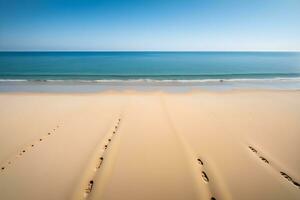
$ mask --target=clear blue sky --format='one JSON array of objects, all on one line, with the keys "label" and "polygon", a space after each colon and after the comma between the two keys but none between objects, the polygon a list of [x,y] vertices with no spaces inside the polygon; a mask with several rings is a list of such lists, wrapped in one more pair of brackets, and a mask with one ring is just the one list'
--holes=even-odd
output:
[{"label": "clear blue sky", "polygon": [[0,0],[0,50],[137,50],[300,50],[300,0],[226,0],[112,0],[71,0],[67,1],[51,0]]}]

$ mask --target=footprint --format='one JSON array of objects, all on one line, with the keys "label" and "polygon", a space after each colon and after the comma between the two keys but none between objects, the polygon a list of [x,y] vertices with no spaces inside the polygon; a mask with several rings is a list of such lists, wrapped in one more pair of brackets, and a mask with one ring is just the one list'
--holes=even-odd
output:
[{"label": "footprint", "polygon": [[251,146],[248,147],[255,153],[257,153],[257,150]]},{"label": "footprint", "polygon": [[1,167],[2,172],[5,168],[6,167]]},{"label": "footprint", "polygon": [[111,142],[111,139],[108,139],[108,142]]},{"label": "footprint", "polygon": [[106,145],[105,144],[104,149],[107,149],[108,145]]},{"label": "footprint", "polygon": [[49,135],[52,133],[48,132],[48,136]]},{"label": "footprint", "polygon": [[93,180],[90,180],[88,186],[85,191],[87,192],[85,193],[90,193],[92,191],[94,182]]},{"label": "footprint", "polygon": [[100,159],[100,160],[99,164],[97,168],[101,168],[99,167],[101,166],[104,159],[103,157],[98,158]]},{"label": "footprint", "polygon": [[39,139],[39,141],[42,141],[42,139]]},{"label": "footprint", "polygon": [[281,171],[280,174],[289,181],[293,183],[293,184],[299,188],[300,188],[300,184],[292,179],[289,175],[284,172]]},{"label": "footprint", "polygon": [[211,200],[216,200],[216,198],[215,197],[211,197]]},{"label": "footprint", "polygon": [[281,175],[289,181],[292,181],[292,178],[290,176],[283,172],[280,172]]},{"label": "footprint", "polygon": [[209,179],[207,175],[203,170],[202,173],[202,177],[205,182],[209,182]]},{"label": "footprint", "polygon": [[204,165],[204,164],[202,160],[198,158],[197,161],[198,159],[199,164]]},{"label": "footprint", "polygon": [[265,158],[261,156],[259,158],[266,163],[269,164],[269,161]]},{"label": "footprint", "polygon": [[298,187],[300,190],[300,184],[298,182],[294,181],[292,181],[294,185]]}]

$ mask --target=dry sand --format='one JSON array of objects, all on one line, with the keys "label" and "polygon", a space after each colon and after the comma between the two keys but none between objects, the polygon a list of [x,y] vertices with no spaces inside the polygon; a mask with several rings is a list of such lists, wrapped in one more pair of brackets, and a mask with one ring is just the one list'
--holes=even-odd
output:
[{"label": "dry sand", "polygon": [[7,200],[54,200],[77,199],[130,200],[152,200],[235,199],[264,199],[300,199],[300,152],[300,91],[251,91],[203,92],[188,93],[136,92],[112,92],[88,94],[46,94],[30,93],[24,94],[0,93],[0,199]]}]

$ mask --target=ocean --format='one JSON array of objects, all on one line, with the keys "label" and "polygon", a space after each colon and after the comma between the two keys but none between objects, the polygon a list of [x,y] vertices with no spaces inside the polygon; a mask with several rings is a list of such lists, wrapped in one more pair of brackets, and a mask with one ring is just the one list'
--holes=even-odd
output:
[{"label": "ocean", "polygon": [[194,86],[205,87],[214,86],[223,87],[234,85],[234,86],[253,85],[257,87],[277,87],[287,89],[300,89],[300,52],[0,52],[0,89],[9,85],[20,85],[28,82],[35,85],[48,83],[51,84],[72,85],[88,84],[101,86],[102,85],[115,85],[119,86],[128,85],[133,85],[137,86],[141,85]]}]

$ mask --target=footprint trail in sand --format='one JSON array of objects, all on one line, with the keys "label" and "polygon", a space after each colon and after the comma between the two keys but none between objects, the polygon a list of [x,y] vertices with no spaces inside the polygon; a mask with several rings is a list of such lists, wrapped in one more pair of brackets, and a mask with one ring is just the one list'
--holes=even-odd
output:
[{"label": "footprint trail in sand", "polygon": [[96,183],[96,182],[95,178],[94,178],[100,169],[104,162],[104,158],[109,155],[107,155],[107,151],[110,146],[112,146],[111,144],[114,138],[117,135],[121,120],[121,117],[119,117],[116,123],[113,127],[113,131],[109,131],[108,135],[106,136],[105,143],[101,145],[102,144],[98,145],[101,147],[97,147],[100,149],[100,154],[98,154],[97,162],[95,164],[94,171],[88,176],[90,177],[88,182],[83,192],[83,199],[88,199],[90,194],[91,193],[92,193],[94,186]]},{"label": "footprint trail in sand", "polygon": [[63,125],[55,125],[57,126],[50,131],[45,134],[34,141],[30,142],[29,144],[22,148],[19,148],[22,150],[19,150],[17,154],[12,156],[1,164],[1,168],[0,172],[4,172],[9,166],[16,162],[16,160],[23,156],[24,156],[25,153],[33,150],[33,148],[37,146],[40,143],[45,140],[50,136],[57,132],[57,130]]},{"label": "footprint trail in sand", "polygon": [[291,183],[295,186],[299,188],[300,190],[300,184],[291,177],[286,173],[282,170],[280,170],[278,166],[273,165],[273,163],[268,160],[270,159],[266,159],[265,156],[262,155],[262,153],[252,146],[249,145],[248,148],[260,159],[265,163],[269,165],[271,167],[278,172],[279,172],[280,175]]}]

